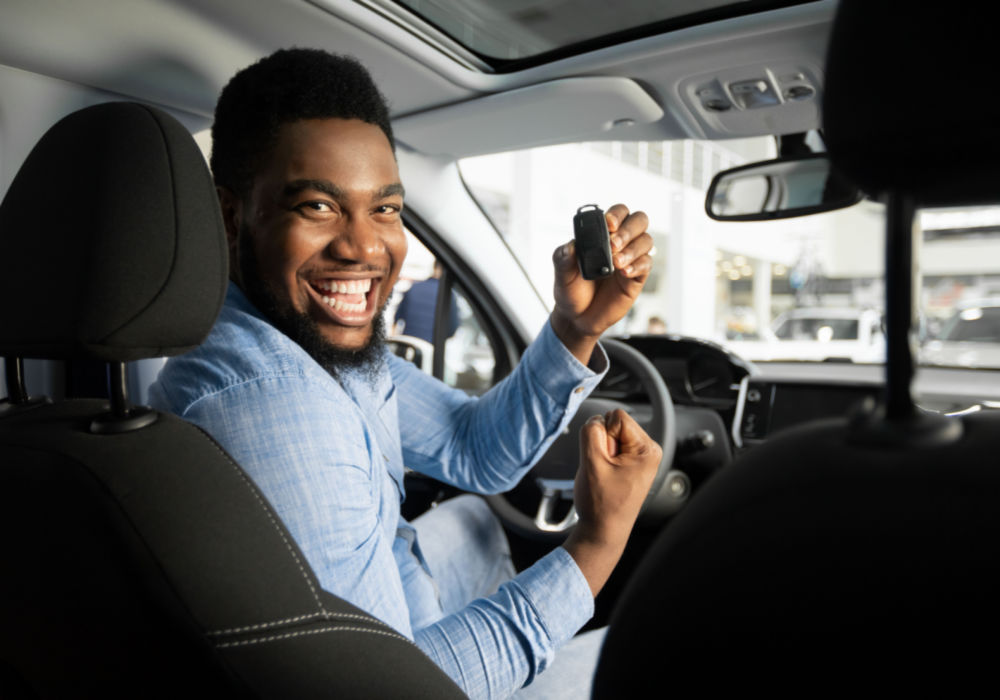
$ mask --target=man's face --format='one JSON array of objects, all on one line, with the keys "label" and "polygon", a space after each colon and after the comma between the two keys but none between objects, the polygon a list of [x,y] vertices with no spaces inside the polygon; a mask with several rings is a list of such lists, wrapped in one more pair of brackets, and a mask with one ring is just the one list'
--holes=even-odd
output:
[{"label": "man's face", "polygon": [[365,348],[400,271],[407,247],[401,219],[403,196],[396,161],[387,137],[378,127],[359,120],[319,119],[293,122],[282,127],[275,144],[256,175],[248,199],[225,211],[232,259],[240,271],[242,287],[249,293],[255,288],[262,289],[283,312],[306,320],[336,350],[352,352]]}]

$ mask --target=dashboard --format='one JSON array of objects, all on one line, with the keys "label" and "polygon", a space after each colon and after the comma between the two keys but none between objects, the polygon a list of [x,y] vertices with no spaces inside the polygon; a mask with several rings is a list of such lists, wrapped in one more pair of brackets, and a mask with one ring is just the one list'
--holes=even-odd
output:
[{"label": "dashboard", "polygon": [[[684,441],[691,440],[697,431],[709,429],[707,418],[691,418],[707,411],[717,414],[723,427],[712,426],[714,440],[727,442],[732,455],[756,445],[783,430],[807,421],[849,415],[871,400],[878,400],[884,388],[882,365],[823,362],[787,362],[751,363],[713,342],[681,335],[636,335],[617,338],[640,351],[653,364],[666,383],[674,403],[678,421],[678,457],[685,458]],[[929,411],[952,414],[971,411],[1000,409],[1000,370],[920,367],[913,381],[913,392],[918,405]],[[612,367],[597,392],[641,408],[644,390],[631,376]]]}]

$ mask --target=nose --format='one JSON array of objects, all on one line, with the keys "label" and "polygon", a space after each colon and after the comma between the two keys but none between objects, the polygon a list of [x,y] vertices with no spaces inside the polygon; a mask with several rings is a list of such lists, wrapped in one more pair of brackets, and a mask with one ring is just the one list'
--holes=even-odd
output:
[{"label": "nose", "polygon": [[340,262],[361,264],[374,262],[386,252],[387,248],[382,235],[378,227],[366,217],[351,216],[343,218],[333,235],[327,248],[330,255]]}]

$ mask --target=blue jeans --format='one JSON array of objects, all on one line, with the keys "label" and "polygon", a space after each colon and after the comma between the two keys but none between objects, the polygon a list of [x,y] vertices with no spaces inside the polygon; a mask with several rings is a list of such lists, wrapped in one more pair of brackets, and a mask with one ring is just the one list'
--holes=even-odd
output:
[{"label": "blue jeans", "polygon": [[[463,608],[474,599],[492,594],[504,582],[515,575],[507,540],[499,521],[484,500],[476,496],[464,495],[446,501],[417,518],[412,524],[417,530],[421,550],[437,585],[444,614],[448,615]],[[605,631],[601,629],[577,635],[558,651],[552,664],[529,685],[516,694],[518,699],[575,700],[590,697],[592,681]]]}]

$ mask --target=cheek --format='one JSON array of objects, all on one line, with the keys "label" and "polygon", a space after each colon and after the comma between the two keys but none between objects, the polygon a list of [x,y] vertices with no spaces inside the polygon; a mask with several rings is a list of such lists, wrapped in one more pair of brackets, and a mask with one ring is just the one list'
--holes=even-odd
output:
[{"label": "cheek", "polygon": [[387,247],[392,261],[393,273],[393,282],[398,276],[408,251],[408,246],[407,237],[401,226],[387,241]]},{"label": "cheek", "polygon": [[258,258],[262,272],[274,284],[286,287],[295,285],[298,271],[315,251],[306,246],[302,236],[296,236],[293,232],[281,231],[271,231],[264,236],[262,242],[258,247]]},{"label": "cheek", "polygon": [[384,288],[381,293],[384,298],[382,299],[383,305],[388,299],[397,281],[398,281],[408,248],[405,234],[400,232],[398,236],[385,239],[386,248],[390,259],[390,267],[388,276]]}]

